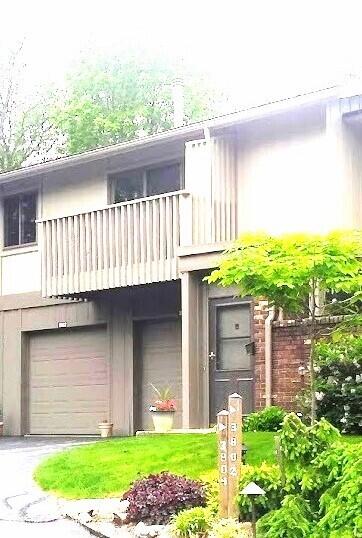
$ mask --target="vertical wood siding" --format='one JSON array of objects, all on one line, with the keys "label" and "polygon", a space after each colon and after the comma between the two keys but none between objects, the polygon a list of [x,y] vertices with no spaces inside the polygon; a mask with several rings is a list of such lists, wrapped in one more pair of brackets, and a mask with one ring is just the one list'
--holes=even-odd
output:
[{"label": "vertical wood siding", "polygon": [[226,242],[235,239],[237,232],[237,225],[236,158],[235,145],[233,137],[227,136],[204,140],[194,141],[186,144],[185,189],[190,193],[190,197],[182,200],[181,219],[182,230],[181,241],[181,246],[201,245]]},{"label": "vertical wood siding", "polygon": [[170,193],[164,195],[115,205],[102,209],[71,216],[47,220],[39,222],[42,251],[42,291],[44,296],[59,296],[80,292],[172,280],[178,278],[176,251],[179,244],[180,225],[179,218],[179,205],[180,193]]}]

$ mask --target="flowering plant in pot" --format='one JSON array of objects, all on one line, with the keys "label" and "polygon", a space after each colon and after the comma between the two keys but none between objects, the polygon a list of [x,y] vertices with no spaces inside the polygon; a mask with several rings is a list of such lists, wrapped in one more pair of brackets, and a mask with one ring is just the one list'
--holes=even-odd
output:
[{"label": "flowering plant in pot", "polygon": [[171,389],[168,387],[161,389],[157,389],[152,383],[151,385],[156,395],[156,399],[153,404],[149,408],[151,414],[155,430],[158,433],[165,433],[171,430],[173,425],[174,415],[176,408],[176,403],[172,396]]}]

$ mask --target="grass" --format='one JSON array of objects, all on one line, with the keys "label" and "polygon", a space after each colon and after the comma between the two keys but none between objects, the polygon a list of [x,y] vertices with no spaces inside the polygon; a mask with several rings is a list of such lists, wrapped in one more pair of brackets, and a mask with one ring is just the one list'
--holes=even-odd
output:
[{"label": "grass", "polygon": [[[113,439],[69,449],[45,459],[35,470],[34,478],[43,489],[67,498],[84,498],[116,496],[127,490],[130,484],[140,476],[165,470],[178,474],[186,474],[190,477],[195,478],[216,468],[216,434],[189,434],[185,435],[169,434]],[[273,461],[273,434],[268,432],[245,433],[245,442],[248,447],[247,463],[257,464],[262,461]]]},{"label": "grass", "polygon": [[[193,434],[181,435],[169,434],[138,437],[133,437],[113,439],[69,449],[45,459],[35,470],[34,478],[43,489],[66,498],[84,498],[118,496],[128,489],[129,485],[138,477],[165,470],[178,474],[184,474],[195,479],[216,468],[216,434]],[[244,441],[248,448],[247,463],[258,464],[264,461],[275,462],[273,434],[269,432],[245,432]],[[362,437],[345,437],[347,442],[362,442]]]}]

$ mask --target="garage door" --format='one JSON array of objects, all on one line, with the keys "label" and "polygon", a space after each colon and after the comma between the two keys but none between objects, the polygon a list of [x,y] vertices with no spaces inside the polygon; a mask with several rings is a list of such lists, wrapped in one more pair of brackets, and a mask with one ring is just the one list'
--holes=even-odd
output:
[{"label": "garage door", "polygon": [[106,351],[106,327],[88,327],[87,328],[47,331],[31,334],[29,341],[29,431],[33,434],[91,434],[98,433],[97,425],[99,421],[109,418],[109,370]]},{"label": "garage door", "polygon": [[[146,322],[141,325],[139,333],[139,349],[138,358],[140,362],[140,405],[141,407],[139,415],[141,429],[153,429],[151,417],[149,411],[149,406],[156,397],[150,383],[158,388],[169,386],[176,400],[177,408],[174,425],[176,427],[181,427],[182,415],[181,402],[182,404],[181,373],[181,324],[179,320],[166,320],[168,321]],[[135,373],[138,374],[138,368]]]}]

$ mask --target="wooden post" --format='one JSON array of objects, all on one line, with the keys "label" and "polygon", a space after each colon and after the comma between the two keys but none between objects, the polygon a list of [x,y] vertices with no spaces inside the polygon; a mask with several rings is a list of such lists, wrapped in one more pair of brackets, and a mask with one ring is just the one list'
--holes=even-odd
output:
[{"label": "wooden post", "polygon": [[236,499],[238,492],[239,483],[242,460],[242,397],[238,394],[235,393],[229,396],[228,407],[229,407],[228,442],[228,517],[234,518],[238,518],[238,509]]},{"label": "wooden post", "polygon": [[226,518],[228,515],[228,507],[229,503],[228,494],[229,487],[228,486],[228,445],[228,434],[229,412],[225,410],[222,411],[217,414],[217,429],[218,451],[219,486],[219,514],[221,518]]}]

